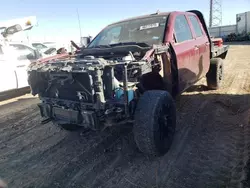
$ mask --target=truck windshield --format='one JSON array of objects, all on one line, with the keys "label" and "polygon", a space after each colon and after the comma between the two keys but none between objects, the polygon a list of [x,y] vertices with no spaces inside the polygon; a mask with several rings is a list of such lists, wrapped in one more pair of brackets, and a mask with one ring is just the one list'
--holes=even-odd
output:
[{"label": "truck windshield", "polygon": [[166,14],[165,16],[161,15],[162,16],[155,16],[144,18],[140,18],[132,20],[126,21],[111,25],[107,27],[98,34],[96,38],[92,41],[88,47],[88,48],[99,47],[103,47],[107,46],[108,47],[116,44],[137,43],[145,43],[149,45],[162,43],[163,41],[164,34],[167,18]]}]

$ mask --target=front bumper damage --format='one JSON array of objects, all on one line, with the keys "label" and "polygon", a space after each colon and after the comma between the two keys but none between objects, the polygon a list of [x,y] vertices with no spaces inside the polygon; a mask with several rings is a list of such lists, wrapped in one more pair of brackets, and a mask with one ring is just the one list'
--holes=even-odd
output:
[{"label": "front bumper damage", "polygon": [[39,106],[40,112],[40,113],[43,118],[52,120],[56,120],[57,123],[66,124],[74,124],[81,125],[87,128],[90,128],[94,130],[98,130],[99,128],[98,124],[99,124],[98,120],[94,111],[86,110],[79,111],[79,110],[66,109],[58,107],[52,106],[51,104],[41,103],[37,105]]},{"label": "front bumper damage", "polygon": [[142,75],[149,73],[160,68],[158,59],[155,55],[166,53],[168,46],[157,46],[152,49],[147,51],[141,59],[134,59],[130,52],[122,61],[122,57],[115,60],[106,59],[92,56],[87,56],[66,60],[61,60],[44,64],[40,63],[36,63],[31,65],[28,71],[29,76],[28,79],[33,95],[38,94],[41,101],[39,107],[41,115],[44,119],[51,120],[59,124],[74,124],[95,130],[101,130],[105,127],[129,121],[133,119],[133,117],[137,101],[141,92],[139,84]]},{"label": "front bumper damage", "polygon": [[[113,123],[117,123],[125,120],[130,119],[133,106],[133,100],[135,97],[135,86],[137,82],[136,76],[151,71],[150,66],[145,64],[145,62],[134,62],[129,65],[125,62],[121,63],[108,62],[103,59],[90,57],[92,58],[75,61],[73,63],[69,62],[60,62],[42,65],[38,65],[37,67],[31,67],[29,73],[29,81],[33,95],[38,94],[42,103],[38,104],[42,117],[54,121],[58,124],[74,124],[95,130],[99,130]],[[120,77],[122,79],[117,81],[116,77]]]}]

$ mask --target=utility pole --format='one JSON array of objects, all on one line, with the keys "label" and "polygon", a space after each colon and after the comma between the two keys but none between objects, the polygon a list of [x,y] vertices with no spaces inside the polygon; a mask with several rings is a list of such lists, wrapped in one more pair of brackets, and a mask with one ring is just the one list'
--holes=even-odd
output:
[{"label": "utility pole", "polygon": [[222,25],[222,0],[210,0],[210,7],[209,24],[210,29],[211,27],[220,26]]},{"label": "utility pole", "polygon": [[77,14],[79,27],[80,37],[80,42],[82,37],[81,24],[79,15],[78,8],[77,10]]},{"label": "utility pole", "polygon": [[210,0],[210,8],[209,21],[209,28],[213,27],[212,26],[212,22],[213,12],[212,13],[213,9],[212,6],[213,8],[213,0]]}]

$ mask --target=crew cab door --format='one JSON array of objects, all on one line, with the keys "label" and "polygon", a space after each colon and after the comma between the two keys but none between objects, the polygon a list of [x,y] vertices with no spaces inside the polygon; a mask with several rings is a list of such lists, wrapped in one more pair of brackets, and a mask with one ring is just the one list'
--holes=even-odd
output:
[{"label": "crew cab door", "polygon": [[14,68],[13,64],[12,66],[4,56],[2,52],[1,45],[0,47],[0,92],[9,91],[7,90],[17,89],[17,85],[16,76]]},{"label": "crew cab door", "polygon": [[190,22],[192,31],[194,36],[195,36],[195,46],[198,50],[197,49],[196,60],[194,60],[198,63],[196,73],[197,71],[197,79],[199,79],[204,76],[205,76],[208,71],[210,63],[210,43],[208,38],[207,35],[206,35],[201,23],[200,24],[199,18],[195,15],[188,15],[188,18]]},{"label": "crew cab door", "polygon": [[175,51],[177,58],[178,73],[179,79],[179,92],[180,92],[188,88],[191,84],[195,82],[196,78],[196,70],[197,72],[195,61],[198,52],[197,51],[198,49],[195,45],[195,41],[189,24],[187,18],[185,14],[177,14],[175,18],[174,19],[174,35],[173,33],[174,40],[173,47]]}]

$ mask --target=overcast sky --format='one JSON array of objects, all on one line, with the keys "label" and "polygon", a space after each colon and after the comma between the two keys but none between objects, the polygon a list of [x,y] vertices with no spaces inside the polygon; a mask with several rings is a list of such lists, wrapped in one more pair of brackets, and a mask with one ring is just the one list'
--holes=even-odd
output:
[{"label": "overcast sky", "polygon": [[[163,12],[178,10],[183,11],[193,9],[202,10],[208,22],[209,10],[209,0],[127,0],[123,1],[115,0],[88,0],[90,1],[82,0],[7,0],[1,2],[0,10],[1,8],[0,21],[22,17],[31,16],[36,15],[39,25],[31,30],[28,35],[32,38],[37,38],[38,40],[69,39],[78,40],[80,35],[78,22],[77,19],[77,10],[78,8],[81,23],[82,35],[95,35],[106,25],[118,20],[139,15],[153,13],[159,10]],[[250,11],[250,0],[222,0],[223,20],[223,25],[235,24],[236,20],[236,14],[248,11]]]}]

